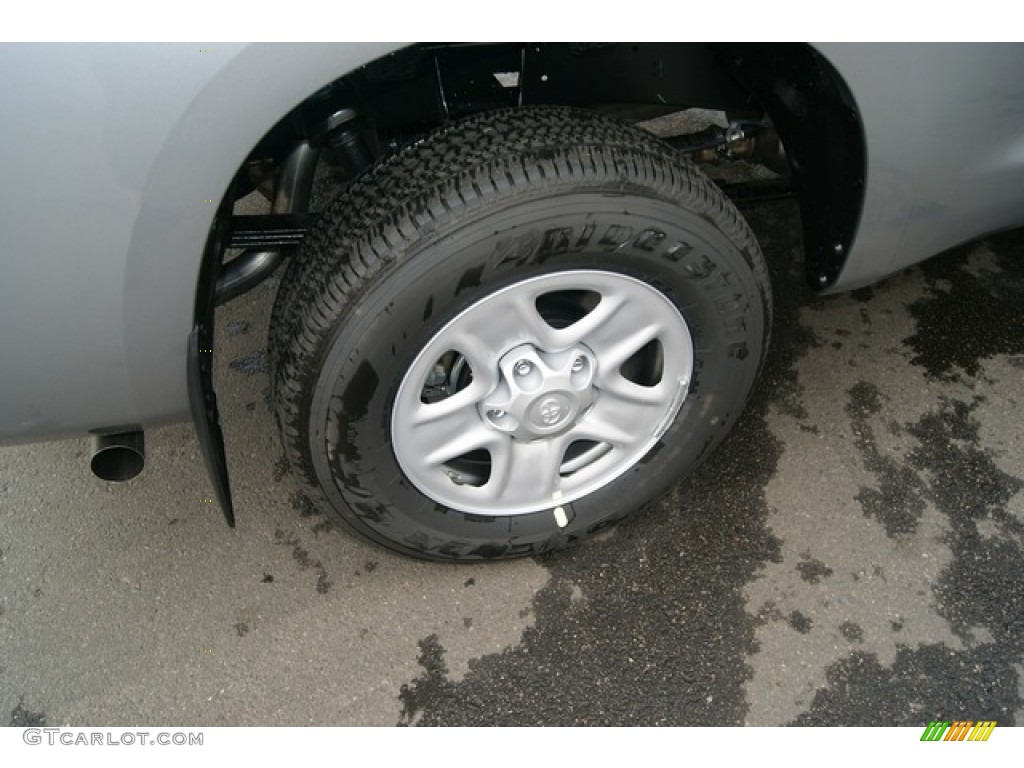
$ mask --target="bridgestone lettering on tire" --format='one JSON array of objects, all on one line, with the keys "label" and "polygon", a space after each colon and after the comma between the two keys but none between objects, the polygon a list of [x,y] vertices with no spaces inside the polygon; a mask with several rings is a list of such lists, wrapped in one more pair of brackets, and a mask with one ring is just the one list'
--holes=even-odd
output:
[{"label": "bridgestone lettering on tire", "polygon": [[717,189],[677,153],[646,133],[598,115],[560,108],[527,108],[479,115],[443,129],[372,168],[327,209],[283,279],[271,322],[271,360],[276,410],[288,459],[312,502],[356,534],[402,553],[433,559],[466,560],[530,555],[571,545],[653,500],[695,468],[735,422],[753,386],[767,345],[772,300],[762,255],[745,222]]}]

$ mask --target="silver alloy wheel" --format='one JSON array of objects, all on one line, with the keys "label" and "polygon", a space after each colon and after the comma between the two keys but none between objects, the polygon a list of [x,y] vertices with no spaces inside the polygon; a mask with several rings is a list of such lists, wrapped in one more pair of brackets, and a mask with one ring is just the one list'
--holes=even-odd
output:
[{"label": "silver alloy wheel", "polygon": [[272,319],[274,401],[286,455],[310,503],[357,536],[404,554],[442,561],[474,561],[529,556],[565,549],[628,517],[688,475],[724,438],[743,410],[764,359],[770,330],[771,290],[764,258],[751,231],[728,198],[682,156],[648,133],[598,113],[539,106],[499,110],[451,121],[381,161],[330,204],[283,278]]},{"label": "silver alloy wheel", "polygon": [[556,508],[585,496],[615,480],[642,459],[672,423],[687,395],[695,355],[688,327],[676,306],[658,289],[625,274],[593,270],[571,270],[527,279],[506,287],[466,308],[433,336],[411,364],[398,389],[391,417],[391,437],[395,456],[406,477],[427,497],[450,508],[485,516],[505,516]]}]

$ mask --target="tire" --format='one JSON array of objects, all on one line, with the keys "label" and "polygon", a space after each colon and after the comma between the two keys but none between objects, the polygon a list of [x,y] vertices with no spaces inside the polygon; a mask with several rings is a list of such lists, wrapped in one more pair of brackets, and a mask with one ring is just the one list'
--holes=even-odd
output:
[{"label": "tire", "polygon": [[598,115],[561,108],[526,108],[478,115],[438,131],[373,168],[349,188],[316,224],[282,281],[270,328],[274,402],[287,458],[304,490],[317,507],[363,538],[403,553],[428,559],[469,560],[534,555],[578,542],[659,496],[698,465],[735,422],[754,385],[768,342],[772,300],[764,260],[748,227],[722,193],[680,155],[648,134]]}]

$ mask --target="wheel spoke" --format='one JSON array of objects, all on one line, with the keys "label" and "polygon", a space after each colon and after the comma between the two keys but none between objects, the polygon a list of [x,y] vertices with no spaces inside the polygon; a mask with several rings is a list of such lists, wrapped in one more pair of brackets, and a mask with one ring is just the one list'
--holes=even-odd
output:
[{"label": "wheel spoke", "polygon": [[617,448],[625,448],[637,442],[645,442],[650,435],[638,429],[638,425],[648,423],[657,418],[665,409],[664,396],[655,397],[651,391],[658,388],[640,387],[618,375],[615,380],[620,382],[620,389],[602,391],[595,405],[570,433],[573,439],[587,439],[610,443]]},{"label": "wheel spoke", "polygon": [[564,349],[574,346],[588,339],[596,330],[609,323],[616,317],[628,303],[625,296],[610,293],[602,296],[596,307],[574,323],[562,329],[555,329],[548,326],[547,345],[550,350]]},{"label": "wheel spoke", "polygon": [[[661,333],[665,326],[665,320],[660,313],[652,310],[647,302],[634,297],[614,296],[603,300],[595,310],[578,324],[582,324],[596,315],[580,341],[588,346],[598,356],[599,362],[605,369],[616,369],[632,355]],[[601,308],[606,302],[610,302],[607,311],[601,313]]]},{"label": "wheel spoke", "polygon": [[547,323],[537,310],[535,296],[528,293],[524,292],[510,295],[512,300],[508,320],[516,324],[526,334],[526,338],[543,349],[555,350],[569,345],[561,341],[560,331]]},{"label": "wheel spoke", "polygon": [[477,401],[486,395],[497,383],[496,358],[491,348],[478,335],[464,331],[454,332],[446,336],[443,344],[436,344],[437,349],[431,351],[431,356],[436,359],[446,352],[452,350],[464,356],[472,374],[472,383],[466,388],[447,400],[462,396]]},{"label": "wheel spoke", "polygon": [[598,375],[599,381],[603,378],[618,375],[619,367],[651,341],[659,336],[660,326],[656,324],[648,324],[633,330],[623,337],[606,343],[600,347],[601,351],[594,350],[598,357]]},{"label": "wheel spoke", "polygon": [[524,342],[536,342],[542,347],[554,347],[559,343],[558,332],[543,319],[537,310],[532,296],[525,292],[513,292],[496,300],[485,316],[467,316],[450,328],[447,337],[449,344],[465,355],[474,369],[486,366],[493,369],[502,351]]},{"label": "wheel spoke", "polygon": [[[678,411],[693,367],[693,345],[686,323],[677,308],[659,289],[634,278],[613,272],[574,270],[530,278],[496,291],[460,313],[435,335],[414,362],[397,396],[392,425],[395,453],[406,475],[429,497],[454,509],[493,516],[523,514],[551,508],[586,496],[641,460]],[[449,351],[462,356],[469,371],[458,371],[459,391],[433,403],[422,403],[422,391],[438,361]],[[468,479],[462,475],[460,457],[475,467],[485,465],[480,450],[489,456],[489,472],[473,471]],[[662,345],[656,360],[645,357],[654,342]],[[651,387],[648,370],[655,365],[660,381]],[[566,465],[567,449],[574,443],[583,443]],[[631,359],[642,354],[634,371]]]},{"label": "wheel spoke", "polygon": [[563,437],[554,439],[523,442],[510,440],[502,443],[492,450],[492,464],[491,477],[483,489],[506,502],[517,498],[542,499],[552,499],[552,504],[556,501],[554,497],[560,483],[559,471],[567,443]]},{"label": "wheel spoke", "polygon": [[638,407],[646,407],[654,409],[664,409],[670,401],[673,394],[673,383],[665,378],[657,386],[643,386],[630,381],[616,371],[602,378],[599,384],[599,390],[604,401],[617,403],[614,407],[631,411],[634,418],[639,416]]},{"label": "wheel spoke", "polygon": [[616,448],[622,448],[633,442],[633,435],[619,424],[614,417],[610,418],[606,415],[597,413],[596,409],[584,419],[579,422],[569,433],[574,439],[583,440],[589,440],[607,443]]},{"label": "wheel spoke", "polygon": [[435,466],[474,450],[485,447],[494,442],[498,435],[483,423],[472,404],[454,408],[450,403],[464,393],[459,394],[439,403],[423,405],[417,410],[405,432],[402,439],[408,439],[423,463],[428,466]]},{"label": "wheel spoke", "polygon": [[488,382],[474,374],[474,380],[465,388],[440,401],[433,403],[418,403],[417,407],[413,409],[411,420],[414,424],[431,422],[447,417],[464,410],[472,410],[473,406],[489,391]]}]

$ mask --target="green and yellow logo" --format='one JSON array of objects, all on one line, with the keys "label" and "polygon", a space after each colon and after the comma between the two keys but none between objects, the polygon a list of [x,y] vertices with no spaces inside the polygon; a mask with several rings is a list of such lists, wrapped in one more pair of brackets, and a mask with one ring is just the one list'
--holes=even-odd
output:
[{"label": "green and yellow logo", "polygon": [[970,721],[932,721],[928,725],[921,737],[920,741],[987,741],[996,726],[996,721],[980,721],[976,722]]}]

